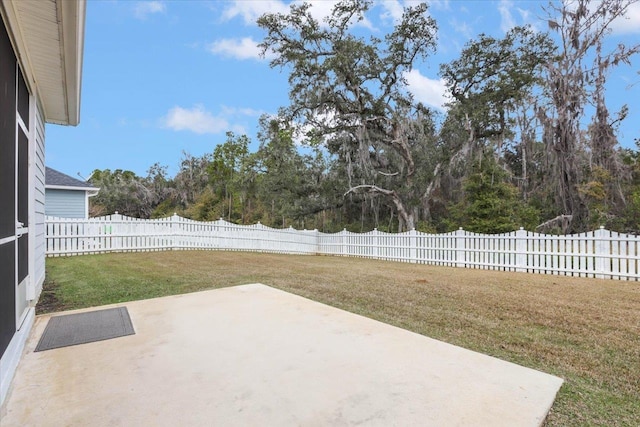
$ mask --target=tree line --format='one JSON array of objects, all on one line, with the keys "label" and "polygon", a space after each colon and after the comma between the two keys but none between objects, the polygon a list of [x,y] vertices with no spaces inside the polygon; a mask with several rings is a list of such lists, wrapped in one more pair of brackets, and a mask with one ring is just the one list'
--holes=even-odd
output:
[{"label": "tree line", "polygon": [[614,0],[550,3],[546,10],[549,32],[541,32],[525,27],[512,28],[502,39],[482,34],[467,44],[456,59],[439,67],[452,98],[443,114],[417,102],[411,94],[405,77],[418,61],[426,61],[436,47],[437,26],[425,3],[405,8],[402,18],[385,37],[359,36],[353,25],[365,18],[372,2],[347,0],[337,4],[322,26],[310,13],[310,4],[293,3],[288,13],[265,13],[257,23],[266,32],[260,47],[273,58],[270,65],[285,70],[289,74],[290,104],[282,107],[277,117],[267,116],[260,118],[257,151],[249,152],[250,138],[228,132],[226,141],[199,158],[184,152],[177,175],[168,178],[167,167],[155,163],[143,178],[129,171],[94,170],[90,183],[102,189],[92,200],[91,215],[118,212],[144,218],[178,214],[198,220],[226,219],[232,222],[336,231],[346,228],[353,231],[417,229],[436,233],[462,227],[470,231],[490,233],[508,232],[521,227],[542,232],[561,233],[586,231],[602,225],[613,230],[636,233],[640,227],[640,141],[636,138],[636,149],[621,148],[616,134],[629,109],[625,106],[615,113],[607,109],[605,83],[613,68],[626,64],[640,51],[640,44],[632,46],[608,44],[612,22],[623,16],[633,1]]}]

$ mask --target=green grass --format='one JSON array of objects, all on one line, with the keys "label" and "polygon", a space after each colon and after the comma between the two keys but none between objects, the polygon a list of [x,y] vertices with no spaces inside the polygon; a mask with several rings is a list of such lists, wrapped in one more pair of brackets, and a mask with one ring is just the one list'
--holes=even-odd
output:
[{"label": "green grass", "polygon": [[114,254],[47,259],[47,281],[38,311],[73,309],[258,282],[454,344],[562,377],[566,380],[546,422],[546,426],[640,426],[640,283],[426,266],[350,258],[311,256],[291,256],[234,252],[187,251],[172,252]]}]

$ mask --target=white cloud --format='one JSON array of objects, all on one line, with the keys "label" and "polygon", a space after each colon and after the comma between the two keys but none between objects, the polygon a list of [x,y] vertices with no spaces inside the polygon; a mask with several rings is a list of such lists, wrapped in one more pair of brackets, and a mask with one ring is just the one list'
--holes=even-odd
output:
[{"label": "white cloud", "polygon": [[543,31],[544,25],[544,21],[542,21],[537,17],[535,13],[530,10],[520,8],[516,8],[521,18],[522,22],[523,23],[519,25],[524,25],[528,26],[534,30],[534,31],[539,32]]},{"label": "white cloud", "polygon": [[640,33],[640,3],[637,2],[630,5],[625,16],[619,18],[612,22],[612,29],[615,34],[635,34]]},{"label": "white cloud", "polygon": [[[308,141],[310,133],[316,129],[328,129],[337,125],[336,118],[336,114],[334,110],[327,110],[323,112],[315,111],[303,122],[297,122],[293,124],[293,133],[292,137],[296,146],[302,146]],[[325,133],[324,136],[326,138],[337,135],[335,131],[330,133]]]},{"label": "white cloud", "polygon": [[[276,0],[235,0],[223,11],[222,20],[230,20],[237,17],[241,17],[246,25],[255,25],[258,18],[266,13],[280,13],[287,14],[290,10],[289,5],[282,1]],[[330,15],[334,7],[340,0],[306,0],[311,6],[310,12],[313,18],[322,24],[325,18]],[[365,19],[357,24],[369,28],[373,27],[369,20]],[[302,0],[296,0],[296,3],[302,3]]]},{"label": "white cloud", "polygon": [[134,12],[135,16],[139,19],[146,19],[149,15],[159,13],[163,13],[166,11],[166,7],[164,3],[159,1],[141,1],[137,2],[134,8]]},{"label": "white cloud", "polygon": [[251,108],[240,108],[236,107],[222,106],[222,113],[227,116],[241,116],[258,117],[265,113],[264,111]]},{"label": "white cloud", "polygon": [[[340,0],[295,0],[294,3],[309,3],[311,6],[309,12],[314,19],[320,23],[320,26],[326,26],[325,19],[331,15],[336,4],[340,2]],[[362,21],[356,22],[351,22],[357,27],[363,27],[373,29],[373,24],[367,18],[363,18]]]},{"label": "white cloud", "polygon": [[451,10],[450,5],[450,0],[430,0],[432,1],[428,2],[431,6],[439,10]]},{"label": "white cloud", "polygon": [[468,23],[463,21],[459,22],[456,18],[452,18],[449,22],[451,26],[456,32],[457,33],[461,34],[468,39],[471,39],[473,35],[473,29]]},{"label": "white cloud", "polygon": [[242,18],[247,25],[255,24],[259,17],[266,13],[286,13],[289,11],[289,7],[283,2],[278,0],[237,0],[232,2],[231,6],[225,9],[222,16],[223,20],[230,20],[238,16]]},{"label": "white cloud", "polygon": [[[243,60],[250,59],[261,60],[261,49],[256,41],[249,37],[245,37],[240,39],[220,39],[212,43],[208,46],[208,50],[212,53]],[[272,58],[268,51],[265,55],[266,59]]]},{"label": "white cloud", "polygon": [[[514,6],[514,2],[510,0],[501,0],[498,6],[498,10],[502,19],[500,25],[502,31],[506,33],[517,25],[529,26],[537,31],[541,31],[541,22],[534,12],[528,9]],[[517,4],[520,5],[526,5],[523,1]]]},{"label": "white cloud", "polygon": [[531,21],[532,17],[532,12],[529,10],[524,9],[520,8],[517,8],[517,10],[521,17],[524,22],[528,22]]},{"label": "white cloud", "polygon": [[516,24],[511,11],[513,4],[510,0],[501,0],[498,9],[500,13],[501,17],[501,27],[502,31],[507,32],[512,28],[516,26]]},{"label": "white cloud", "polygon": [[312,0],[306,2],[312,5],[311,6],[310,12],[313,17],[321,23],[324,22],[325,18],[331,15],[333,9],[339,0]]},{"label": "white cloud", "polygon": [[[624,16],[619,17],[610,23],[609,27],[615,35],[622,35],[635,34],[640,33],[640,2],[636,2],[629,4],[627,8]],[[589,10],[589,13],[593,14],[600,5],[600,3],[594,1],[588,3],[587,6]],[[570,1],[566,0],[565,5],[569,11],[574,11],[577,6],[577,2]]]},{"label": "white cloud", "polygon": [[245,135],[248,133],[245,127],[239,124],[234,124],[236,125],[232,125],[230,130],[235,134],[238,135]]},{"label": "white cloud", "polygon": [[405,73],[404,76],[407,81],[410,93],[411,92],[416,100],[426,105],[443,110],[446,103],[449,102],[446,85],[444,79],[431,79],[422,75],[417,69],[413,69],[410,71]]},{"label": "white cloud", "polygon": [[[374,6],[380,5],[384,11],[380,16],[383,21],[397,23],[401,21],[405,8],[414,7],[414,8],[424,2],[424,0],[378,0],[373,3]],[[429,7],[441,10],[449,10],[448,1],[432,1],[428,1]]]},{"label": "white cloud", "polygon": [[[311,4],[310,12],[311,16],[319,22],[324,27],[325,19],[331,15],[333,10],[335,6],[341,0],[306,0],[307,3]],[[364,28],[374,29],[372,24],[366,17],[362,21],[355,23],[355,26],[366,27]]]},{"label": "white cloud", "polygon": [[176,131],[187,130],[199,134],[214,134],[224,132],[229,130],[230,126],[227,120],[222,117],[216,116],[205,110],[202,105],[197,105],[192,108],[188,109],[177,106],[171,109],[163,119],[163,125],[168,128]]},{"label": "white cloud", "polygon": [[403,13],[404,9],[399,0],[388,0],[380,3],[384,11],[381,15],[381,18],[386,21],[399,22],[402,18]]}]

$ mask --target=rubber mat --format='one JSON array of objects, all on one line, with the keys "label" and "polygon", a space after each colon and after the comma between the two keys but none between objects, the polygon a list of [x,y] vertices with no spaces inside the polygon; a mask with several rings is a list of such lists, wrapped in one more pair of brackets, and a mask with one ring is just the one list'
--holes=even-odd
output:
[{"label": "rubber mat", "polygon": [[43,334],[38,343],[35,352],[99,341],[135,334],[126,306],[108,309],[51,317]]}]

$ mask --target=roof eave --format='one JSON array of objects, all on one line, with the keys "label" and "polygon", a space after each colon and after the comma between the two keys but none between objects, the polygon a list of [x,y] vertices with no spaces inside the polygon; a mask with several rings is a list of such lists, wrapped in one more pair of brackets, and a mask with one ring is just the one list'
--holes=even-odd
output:
[{"label": "roof eave", "polygon": [[[80,106],[86,6],[86,0],[55,0],[51,3],[46,3],[36,0],[22,0],[18,2],[10,0],[0,0],[0,11],[6,24],[26,81],[32,92],[37,90],[46,122],[65,125],[78,125],[80,120]],[[56,37],[48,37],[34,34],[33,28],[40,28],[46,24],[50,25],[49,29],[56,33]],[[58,83],[53,88],[38,84],[45,81]],[[47,13],[46,7],[49,7],[50,20],[43,20],[42,15]],[[41,52],[46,52],[47,60],[43,60]],[[48,58],[55,58],[52,64]],[[57,52],[52,56],[48,55],[52,52]]]},{"label": "roof eave", "polygon": [[65,89],[67,101],[67,111],[68,119],[66,124],[74,126],[78,125],[80,120],[80,107],[84,44],[86,2],[83,0],[78,1],[58,1],[57,5],[61,19],[61,23],[64,48],[63,52],[64,58],[61,58],[65,72]]},{"label": "roof eave", "polygon": [[45,189],[60,190],[86,191],[87,192],[94,193],[95,191],[95,194],[91,194],[90,196],[95,195],[99,192],[100,188],[96,187],[78,187],[74,186],[54,185],[45,185]]}]

